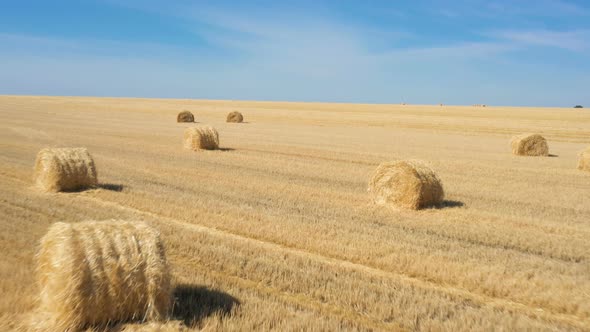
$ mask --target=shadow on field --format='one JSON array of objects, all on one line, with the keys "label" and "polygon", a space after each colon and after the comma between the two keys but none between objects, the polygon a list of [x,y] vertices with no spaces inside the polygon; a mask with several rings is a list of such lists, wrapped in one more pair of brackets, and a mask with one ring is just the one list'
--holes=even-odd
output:
[{"label": "shadow on field", "polygon": [[226,293],[216,290],[212,290],[202,286],[180,285],[174,289],[173,319],[181,320],[188,326],[193,326],[206,317],[217,314],[221,316],[228,315],[234,306],[238,306],[240,303],[236,298]]},{"label": "shadow on field", "polygon": [[465,206],[466,205],[462,202],[453,200],[444,200],[440,205],[435,208],[439,209],[452,208],[456,208]]},{"label": "shadow on field", "polygon": [[226,152],[235,151],[235,149],[233,148],[218,148],[219,151]]},{"label": "shadow on field", "polygon": [[548,154],[548,157],[560,157],[558,155],[552,154]]},{"label": "shadow on field", "polygon": [[120,192],[124,189],[124,187],[123,185],[107,183],[105,183],[97,185],[98,188],[111,191]]},{"label": "shadow on field", "polygon": [[102,189],[112,191],[119,192],[123,191],[124,187],[123,185],[108,183],[101,183],[103,184],[99,184],[94,187],[84,187],[73,189],[60,191],[63,193],[79,193],[87,191],[89,191],[97,189]]}]

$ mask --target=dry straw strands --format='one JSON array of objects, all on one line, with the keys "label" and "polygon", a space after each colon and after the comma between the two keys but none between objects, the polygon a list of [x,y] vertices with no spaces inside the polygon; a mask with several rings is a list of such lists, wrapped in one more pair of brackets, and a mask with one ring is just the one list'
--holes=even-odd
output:
[{"label": "dry straw strands", "polygon": [[38,152],[35,163],[34,170],[34,181],[37,186],[43,190],[52,192],[73,190],[96,186],[97,182],[97,174],[95,164],[91,156],[86,148],[45,148]]},{"label": "dry straw strands", "polygon": [[549,151],[548,146],[545,138],[538,134],[521,134],[513,137],[511,141],[512,152],[514,155],[529,156],[549,156]]},{"label": "dry straw strands", "polygon": [[217,130],[210,126],[205,126],[203,127],[197,127],[187,128],[184,133],[183,142],[183,146],[187,149],[191,150],[196,151],[203,149],[210,150],[219,149],[219,136]]},{"label": "dry straw strands", "polygon": [[191,112],[187,111],[181,111],[177,116],[177,122],[194,122],[194,116]]},{"label": "dry straw strands", "polygon": [[583,151],[579,154],[579,156],[578,169],[586,171],[590,171],[590,146]]},{"label": "dry straw strands", "polygon": [[168,321],[170,322],[158,323],[153,322],[145,324],[127,324],[120,332],[184,332],[195,331],[192,329],[190,329],[180,321]]},{"label": "dry straw strands", "polygon": [[99,222],[91,221],[72,224],[59,222],[52,225],[46,235],[42,238],[38,257],[38,280],[41,288],[39,321],[35,322],[36,326],[49,331],[76,330],[93,326],[104,326],[111,323],[133,320],[157,321],[167,319],[171,301],[171,291],[169,271],[162,242],[158,232],[144,223],[112,220]]},{"label": "dry straw strands", "polygon": [[436,205],[441,203],[444,197],[444,190],[441,182],[433,170],[421,162],[412,160],[406,161],[385,162],[380,164],[371,177],[368,190],[376,204],[386,204],[398,207],[416,210],[426,207]]},{"label": "dry straw strands", "polygon": [[243,115],[239,112],[236,111],[229,113],[227,116],[226,122],[240,123],[243,122]]}]

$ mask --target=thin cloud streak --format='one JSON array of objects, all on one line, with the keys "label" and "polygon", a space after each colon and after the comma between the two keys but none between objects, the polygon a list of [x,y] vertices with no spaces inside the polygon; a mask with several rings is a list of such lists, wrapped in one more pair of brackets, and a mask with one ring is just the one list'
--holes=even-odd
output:
[{"label": "thin cloud streak", "polygon": [[536,30],[530,31],[524,30],[505,30],[503,31],[496,31],[489,34],[491,36],[497,38],[527,45],[550,47],[579,52],[590,49],[590,30],[557,31],[543,30]]}]

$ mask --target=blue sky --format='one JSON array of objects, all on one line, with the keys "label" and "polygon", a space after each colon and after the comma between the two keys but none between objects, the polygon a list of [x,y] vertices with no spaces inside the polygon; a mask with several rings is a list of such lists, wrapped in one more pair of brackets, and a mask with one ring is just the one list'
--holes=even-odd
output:
[{"label": "blue sky", "polygon": [[474,0],[358,1],[348,0],[316,1],[162,1],[146,0],[10,1],[0,1],[0,94],[14,94],[272,100],[434,104],[470,104],[548,106],[590,105],[590,2],[569,0]]}]

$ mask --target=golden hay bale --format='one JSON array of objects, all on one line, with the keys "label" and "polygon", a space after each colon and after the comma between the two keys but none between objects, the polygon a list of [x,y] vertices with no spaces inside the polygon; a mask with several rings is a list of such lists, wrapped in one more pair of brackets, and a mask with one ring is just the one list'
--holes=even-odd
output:
[{"label": "golden hay bale", "polygon": [[549,151],[548,146],[545,138],[540,135],[536,134],[521,134],[513,137],[511,141],[512,152],[514,155],[529,156],[549,156]]},{"label": "golden hay bale", "polygon": [[589,147],[585,149],[587,150],[582,151],[579,155],[578,169],[586,171],[590,171],[590,147]]},{"label": "golden hay bale", "polygon": [[398,207],[417,210],[429,206],[440,204],[444,197],[444,190],[441,182],[433,170],[421,162],[412,160],[406,161],[385,162],[380,164],[374,172],[369,182],[369,186],[368,191],[373,197],[374,202],[378,204],[388,204]]},{"label": "golden hay bale", "polygon": [[191,112],[187,111],[181,111],[177,116],[177,122],[194,122],[194,116]]},{"label": "golden hay bale", "polygon": [[184,132],[183,144],[185,148],[190,150],[197,151],[201,149],[212,150],[219,148],[219,136],[217,130],[210,126],[205,126],[203,127],[197,127],[187,128]]},{"label": "golden hay bale", "polygon": [[35,163],[33,176],[35,184],[43,190],[52,192],[73,190],[96,186],[97,182],[97,173],[94,161],[86,148],[45,148],[38,152]]},{"label": "golden hay bale", "polygon": [[239,112],[236,111],[229,113],[227,116],[226,122],[240,123],[243,122],[243,115]]},{"label": "golden hay bale", "polygon": [[75,330],[92,326],[102,326],[116,322],[135,320],[159,321],[167,318],[171,302],[171,291],[169,270],[159,232],[144,223],[111,220],[101,222],[91,221],[72,224],[59,222],[52,225],[47,233],[41,240],[40,249],[37,256],[38,264],[37,268],[38,280],[41,289],[39,315],[44,320],[34,324],[55,331]]}]

